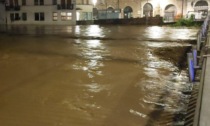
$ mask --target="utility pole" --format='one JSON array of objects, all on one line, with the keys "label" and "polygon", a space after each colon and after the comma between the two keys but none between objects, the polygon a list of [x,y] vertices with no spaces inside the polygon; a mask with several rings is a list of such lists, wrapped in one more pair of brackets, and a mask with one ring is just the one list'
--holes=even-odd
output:
[{"label": "utility pole", "polygon": [[119,1],[119,0],[117,0],[117,4],[118,4],[117,6],[119,10]]},{"label": "utility pole", "polygon": [[183,13],[184,7],[183,9],[184,5],[184,0],[182,0],[182,11],[181,16],[183,19]]},{"label": "utility pole", "polygon": [[107,6],[107,0],[106,3],[106,20],[108,17]]}]

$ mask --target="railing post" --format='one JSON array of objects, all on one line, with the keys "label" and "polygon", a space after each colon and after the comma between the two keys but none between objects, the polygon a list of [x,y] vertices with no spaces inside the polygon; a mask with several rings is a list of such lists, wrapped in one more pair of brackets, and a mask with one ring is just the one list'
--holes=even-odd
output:
[{"label": "railing post", "polygon": [[187,53],[188,69],[189,74],[189,78],[190,82],[194,82],[195,78],[195,72],[194,68],[193,55],[192,53]]},{"label": "railing post", "polygon": [[197,50],[200,51],[201,38],[201,31],[199,30],[197,34]]}]

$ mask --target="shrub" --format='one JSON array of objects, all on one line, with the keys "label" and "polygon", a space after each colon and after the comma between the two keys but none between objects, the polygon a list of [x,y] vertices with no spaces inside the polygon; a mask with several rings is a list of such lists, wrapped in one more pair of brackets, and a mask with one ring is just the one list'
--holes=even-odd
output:
[{"label": "shrub", "polygon": [[191,26],[195,26],[196,24],[194,20],[194,15],[191,15],[189,19],[183,18],[179,19],[174,25],[175,26],[189,26],[187,27]]}]

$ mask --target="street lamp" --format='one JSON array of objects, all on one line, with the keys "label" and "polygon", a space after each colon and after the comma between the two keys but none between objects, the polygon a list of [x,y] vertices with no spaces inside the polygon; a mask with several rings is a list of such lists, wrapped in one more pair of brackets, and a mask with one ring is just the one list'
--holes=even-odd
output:
[{"label": "street lamp", "polygon": [[184,0],[182,0],[182,9],[181,16],[183,19],[183,15],[184,5]]}]

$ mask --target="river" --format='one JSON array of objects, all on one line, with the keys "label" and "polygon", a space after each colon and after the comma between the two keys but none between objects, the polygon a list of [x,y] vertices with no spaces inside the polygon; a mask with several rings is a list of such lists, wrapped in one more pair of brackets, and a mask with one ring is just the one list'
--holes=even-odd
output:
[{"label": "river", "polygon": [[0,125],[3,126],[150,126],[173,125],[169,122],[174,119],[170,116],[183,110],[186,106],[185,96],[182,92],[189,84],[186,70],[179,71],[176,65],[168,60],[163,59],[153,53],[157,48],[178,47],[185,47],[191,45],[184,41],[196,39],[197,28],[179,28],[152,26],[139,26],[135,25],[121,26],[109,26],[89,25],[87,26],[19,26],[9,27],[7,31],[0,34]]}]

